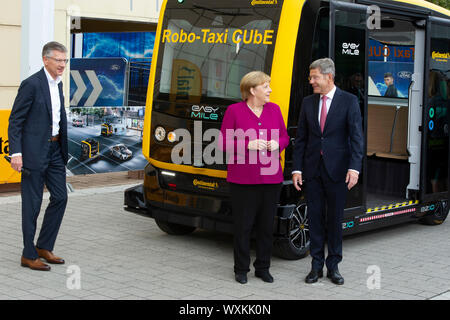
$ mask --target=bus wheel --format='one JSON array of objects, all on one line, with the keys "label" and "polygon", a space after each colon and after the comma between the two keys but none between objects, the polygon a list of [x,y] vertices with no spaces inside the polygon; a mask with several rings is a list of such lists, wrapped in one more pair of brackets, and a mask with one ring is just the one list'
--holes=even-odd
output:
[{"label": "bus wheel", "polygon": [[196,227],[187,226],[168,222],[157,219],[155,219],[155,221],[157,225],[160,229],[168,234],[173,235],[184,235],[192,233],[196,228]]},{"label": "bus wheel", "polygon": [[445,220],[449,212],[448,201],[443,200],[445,201],[436,202],[436,206],[433,213],[429,215],[422,217],[419,221],[424,224],[429,225],[437,225],[442,224]]},{"label": "bus wheel", "polygon": [[277,255],[282,258],[289,260],[295,260],[303,258],[309,254],[310,241],[309,228],[309,222],[307,214],[307,207],[305,203],[300,203],[295,209],[289,222],[289,229],[288,231],[289,237],[284,239],[277,239],[274,244],[274,248]]}]

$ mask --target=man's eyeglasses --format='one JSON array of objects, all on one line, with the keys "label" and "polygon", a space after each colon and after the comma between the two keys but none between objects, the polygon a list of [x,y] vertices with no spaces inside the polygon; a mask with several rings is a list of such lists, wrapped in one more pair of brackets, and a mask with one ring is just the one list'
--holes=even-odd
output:
[{"label": "man's eyeglasses", "polygon": [[62,63],[67,64],[69,60],[70,59],[58,59],[51,57],[46,56],[46,57],[55,61],[58,63]]},{"label": "man's eyeglasses", "polygon": [[309,76],[308,79],[309,81],[313,80],[316,81],[323,78],[322,76],[315,75],[313,76]]}]

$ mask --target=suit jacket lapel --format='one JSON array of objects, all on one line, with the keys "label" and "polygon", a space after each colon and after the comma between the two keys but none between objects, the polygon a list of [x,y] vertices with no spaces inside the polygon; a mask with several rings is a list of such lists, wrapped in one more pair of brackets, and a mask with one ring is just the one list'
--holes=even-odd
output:
[{"label": "suit jacket lapel", "polygon": [[51,99],[49,87],[48,80],[45,73],[44,69],[42,67],[40,74],[41,85],[42,91],[44,95],[44,98],[48,113],[49,113],[50,119],[52,119],[52,114]]},{"label": "suit jacket lapel", "polygon": [[313,123],[315,123],[314,128],[319,132],[317,133],[321,134],[320,124],[318,118],[319,120],[319,110],[320,94],[316,94],[314,100],[313,99],[314,103],[313,111],[314,109],[313,119]]},{"label": "suit jacket lapel", "polygon": [[63,86],[62,81],[58,83],[59,93],[61,105],[61,110],[64,109],[64,101],[63,90]]}]

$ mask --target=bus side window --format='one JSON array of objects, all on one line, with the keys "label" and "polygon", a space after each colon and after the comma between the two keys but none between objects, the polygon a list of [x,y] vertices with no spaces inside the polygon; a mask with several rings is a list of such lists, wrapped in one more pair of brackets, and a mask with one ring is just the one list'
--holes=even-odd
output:
[{"label": "bus side window", "polygon": [[426,134],[425,149],[425,186],[427,194],[439,192],[448,192],[449,182],[449,122],[450,92],[450,60],[447,55],[450,51],[450,27],[436,24],[432,24],[431,28],[430,51],[427,53],[430,58],[430,68],[428,80],[428,86],[425,109],[424,130]]}]

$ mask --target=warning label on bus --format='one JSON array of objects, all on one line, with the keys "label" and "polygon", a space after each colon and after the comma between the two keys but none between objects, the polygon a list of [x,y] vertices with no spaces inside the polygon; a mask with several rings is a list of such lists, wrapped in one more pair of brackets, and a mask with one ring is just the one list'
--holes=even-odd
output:
[{"label": "warning label on bus", "polygon": [[162,43],[190,43],[199,42],[213,44],[224,43],[232,43],[236,44],[240,43],[249,44],[262,44],[269,45],[273,44],[273,38],[274,30],[267,30],[263,31],[254,29],[250,30],[242,29],[237,29],[231,32],[227,29],[223,32],[214,32],[209,29],[201,29],[201,34],[189,33],[182,29],[178,32],[172,32],[171,30],[165,29],[162,36]]}]

